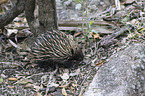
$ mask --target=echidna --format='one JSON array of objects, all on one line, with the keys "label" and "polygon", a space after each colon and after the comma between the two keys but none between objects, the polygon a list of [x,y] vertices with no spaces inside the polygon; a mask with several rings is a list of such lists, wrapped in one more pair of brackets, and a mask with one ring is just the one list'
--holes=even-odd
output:
[{"label": "echidna", "polygon": [[77,60],[79,61],[83,59],[83,55],[82,51],[79,47],[77,43],[73,40],[73,38],[60,31],[48,31],[47,33],[39,35],[33,47],[32,48],[32,53],[31,53],[33,57],[34,60],[37,61],[51,61],[59,63],[64,64],[72,60]]}]

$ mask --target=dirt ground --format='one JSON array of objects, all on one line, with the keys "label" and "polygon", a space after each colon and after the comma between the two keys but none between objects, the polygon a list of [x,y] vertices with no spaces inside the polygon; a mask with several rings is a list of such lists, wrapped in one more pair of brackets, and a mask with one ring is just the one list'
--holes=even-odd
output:
[{"label": "dirt ground", "polygon": [[[48,65],[46,62],[39,64],[30,63],[27,58],[28,52],[24,52],[24,51],[14,46],[15,44],[19,46],[23,40],[19,40],[18,36],[27,36],[30,32],[30,30],[25,17],[23,13],[14,19],[12,23],[6,26],[6,29],[10,35],[11,38],[5,40],[1,38],[5,36],[4,34],[0,34],[0,49],[1,50],[0,55],[0,95],[3,96],[42,96],[47,94],[49,96],[61,96],[65,95],[72,96],[81,96],[84,92],[101,66],[107,59],[112,54],[118,51],[120,46],[123,46],[124,43],[133,42],[144,42],[145,35],[144,29],[145,29],[143,25],[145,25],[142,21],[144,12],[145,5],[141,4],[144,2],[130,2],[132,3],[124,2],[121,3],[121,10],[117,10],[114,4],[115,3],[106,5],[105,6],[106,2],[102,0],[102,4],[94,1],[88,0],[88,2],[84,2],[78,3],[70,0],[66,0],[62,1],[58,0],[57,5],[58,20],[65,20],[70,21],[74,20],[79,21],[83,19],[87,21],[95,21],[87,25],[83,31],[70,31],[71,35],[75,36],[77,33],[81,32],[84,34],[74,37],[81,46],[84,54],[84,60],[80,62],[75,62],[70,66],[66,68],[62,66],[52,65]],[[127,27],[128,29],[127,33],[121,34],[123,35],[118,35],[114,38],[106,38],[120,31],[123,27]],[[104,21],[108,23],[100,22],[101,26],[92,24],[99,21]],[[111,43],[107,43],[104,41],[106,45],[103,46],[103,40],[111,41],[112,39]],[[94,30],[96,27],[103,32]],[[104,29],[108,33],[103,33]],[[82,30],[85,27],[81,26]],[[15,42],[17,38],[18,42]],[[97,3],[98,6],[94,5]],[[4,8],[8,5],[5,5]],[[129,28],[133,26],[133,28]]]}]

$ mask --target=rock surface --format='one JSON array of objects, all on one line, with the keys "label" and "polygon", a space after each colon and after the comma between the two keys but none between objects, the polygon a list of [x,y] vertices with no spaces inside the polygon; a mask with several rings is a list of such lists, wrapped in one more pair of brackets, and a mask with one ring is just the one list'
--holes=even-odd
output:
[{"label": "rock surface", "polygon": [[145,94],[145,44],[134,44],[115,54],[110,57],[107,63],[103,64],[95,76],[92,82],[84,94],[84,96],[144,96]]}]

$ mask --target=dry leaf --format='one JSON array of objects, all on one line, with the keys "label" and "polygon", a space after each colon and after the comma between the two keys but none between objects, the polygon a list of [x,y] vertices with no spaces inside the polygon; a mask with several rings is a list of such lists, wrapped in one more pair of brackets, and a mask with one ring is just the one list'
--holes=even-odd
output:
[{"label": "dry leaf", "polygon": [[107,60],[104,60],[100,62],[95,64],[96,66],[101,65]]},{"label": "dry leaf", "polygon": [[94,37],[96,39],[102,39],[102,36],[101,38],[99,34],[95,34]]},{"label": "dry leaf", "polygon": [[66,84],[58,87],[64,87],[64,88],[69,86],[70,83],[68,83]]},{"label": "dry leaf", "polygon": [[26,84],[24,88],[33,87],[34,87],[34,85],[29,83],[27,84]]},{"label": "dry leaf", "polygon": [[1,77],[5,78],[8,77],[3,74],[1,74]]},{"label": "dry leaf", "polygon": [[17,81],[17,78],[15,78],[11,77],[13,78],[8,78],[9,81]]},{"label": "dry leaf", "polygon": [[72,83],[72,86],[75,87],[76,87],[76,84]]},{"label": "dry leaf", "polygon": [[65,88],[62,89],[62,94],[66,96],[67,96],[67,94]]},{"label": "dry leaf", "polygon": [[13,86],[8,86],[8,88],[12,89],[13,88],[15,87]]},{"label": "dry leaf", "polygon": [[80,36],[82,33],[83,32],[78,32],[74,34],[74,37]]},{"label": "dry leaf", "polygon": [[17,34],[18,30],[16,29],[7,29],[7,36],[9,37],[12,33]]}]

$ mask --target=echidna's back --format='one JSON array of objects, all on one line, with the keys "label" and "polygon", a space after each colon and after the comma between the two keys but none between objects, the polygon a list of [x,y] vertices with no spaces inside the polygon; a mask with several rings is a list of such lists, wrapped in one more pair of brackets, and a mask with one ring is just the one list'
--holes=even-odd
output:
[{"label": "echidna's back", "polygon": [[32,56],[34,60],[39,61],[47,61],[52,60],[56,62],[61,63],[66,62],[70,60],[81,60],[83,59],[83,55],[81,50],[72,38],[68,36],[64,33],[60,31],[48,31],[47,33],[40,35],[32,48],[32,53],[30,53],[34,56]]}]

